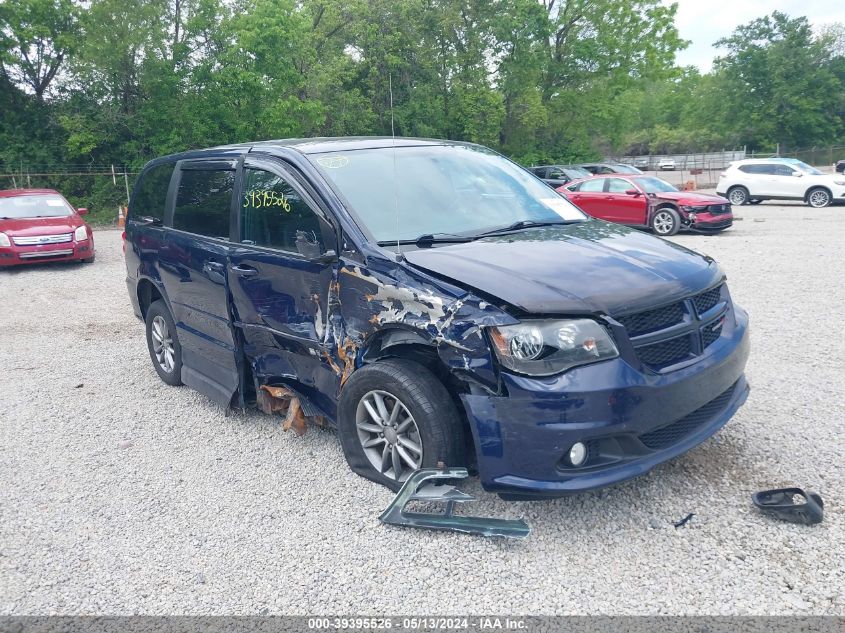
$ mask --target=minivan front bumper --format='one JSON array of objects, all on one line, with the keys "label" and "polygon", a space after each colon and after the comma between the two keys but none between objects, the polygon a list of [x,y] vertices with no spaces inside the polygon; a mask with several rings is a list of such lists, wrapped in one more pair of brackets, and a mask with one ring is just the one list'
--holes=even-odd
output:
[{"label": "minivan front bumper", "polygon": [[[636,368],[623,357],[571,370],[560,375],[546,378],[532,378],[502,373],[508,396],[463,395],[462,400],[475,442],[480,479],[485,489],[511,497],[542,498],[560,496],[603,487],[643,474],[655,466],[693,448],[717,432],[746,400],[749,389],[743,374],[749,352],[748,317],[744,311],[734,305],[735,326],[708,349],[708,354],[693,364],[667,373],[650,373]],[[567,463],[567,454],[574,443],[583,442],[588,446],[588,459],[579,469]]]}]

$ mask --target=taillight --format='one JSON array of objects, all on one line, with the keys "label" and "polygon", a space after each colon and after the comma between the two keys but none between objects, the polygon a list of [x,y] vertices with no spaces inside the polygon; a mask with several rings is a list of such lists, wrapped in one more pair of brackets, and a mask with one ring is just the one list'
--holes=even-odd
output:
[{"label": "taillight", "polygon": [[727,172],[721,172],[720,174],[720,178],[723,178],[727,176]]},{"label": "taillight", "polygon": [[122,242],[122,249],[125,256],[126,238],[126,233],[127,232],[123,231],[121,236]]}]

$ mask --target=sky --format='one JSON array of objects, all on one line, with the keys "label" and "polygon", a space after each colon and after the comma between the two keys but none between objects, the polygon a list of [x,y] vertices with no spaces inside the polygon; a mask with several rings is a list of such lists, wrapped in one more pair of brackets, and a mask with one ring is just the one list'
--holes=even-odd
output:
[{"label": "sky", "polygon": [[815,29],[826,23],[835,22],[845,23],[845,3],[840,0],[662,0],[667,6],[677,1],[678,7],[676,25],[682,38],[691,41],[689,47],[677,55],[677,63],[682,66],[693,65],[706,72],[711,69],[713,58],[720,54],[719,50],[711,46],[715,41],[731,34],[736,27],[777,10],[787,14],[791,17],[806,16]]}]

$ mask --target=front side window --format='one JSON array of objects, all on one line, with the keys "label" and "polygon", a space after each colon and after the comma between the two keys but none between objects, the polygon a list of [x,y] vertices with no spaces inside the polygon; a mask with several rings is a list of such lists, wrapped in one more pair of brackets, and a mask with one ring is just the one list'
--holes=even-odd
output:
[{"label": "front side window", "polygon": [[626,180],[618,178],[609,179],[608,192],[613,193],[624,193],[628,190],[634,188],[634,186]]},{"label": "front side window", "polygon": [[181,173],[173,220],[173,228],[200,235],[222,239],[229,239],[230,213],[234,184],[234,170],[183,170]]},{"label": "front side window", "polygon": [[247,168],[244,173],[244,192],[241,204],[241,240],[245,243],[299,253],[308,256],[315,256],[323,253],[323,243],[319,218],[291,185],[282,177],[261,169]]},{"label": "front side window", "polygon": [[580,192],[602,192],[604,187],[605,179],[601,178],[596,178],[598,179],[588,180],[582,183],[579,189]]},{"label": "front side window", "polygon": [[785,165],[778,165],[774,166],[776,175],[781,176],[793,176],[796,172],[793,168],[789,166],[784,164]]},{"label": "front side window", "polygon": [[163,220],[167,195],[175,163],[168,163],[155,166],[145,171],[133,192],[129,212],[131,218],[145,217],[160,221]]},{"label": "front side window", "polygon": [[0,219],[13,219],[55,217],[69,217],[74,211],[61,195],[55,194],[33,194],[0,198]]}]

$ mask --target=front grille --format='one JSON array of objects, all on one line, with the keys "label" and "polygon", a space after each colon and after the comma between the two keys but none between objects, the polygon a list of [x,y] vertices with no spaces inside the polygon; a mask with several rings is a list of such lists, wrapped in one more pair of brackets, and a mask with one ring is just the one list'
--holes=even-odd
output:
[{"label": "front grille", "polygon": [[20,259],[45,259],[65,257],[73,254],[73,249],[64,249],[60,250],[56,250],[36,252],[20,253],[19,256]]},{"label": "front grille", "polygon": [[681,322],[683,318],[683,310],[682,303],[676,303],[665,307],[625,316],[617,317],[618,321],[625,326],[629,336],[636,336],[651,332],[671,326]]},{"label": "front grille", "polygon": [[639,436],[640,441],[649,448],[657,450],[672,446],[711,419],[726,407],[735,390],[736,383],[724,392],[712,400],[681,419],[660,428],[648,432]]},{"label": "front grille", "polygon": [[731,204],[719,204],[717,205],[711,205],[708,207],[708,211],[713,214],[720,214],[727,213],[731,211]]},{"label": "front grille", "polygon": [[674,338],[654,344],[642,346],[637,348],[637,353],[642,362],[652,365],[663,366],[667,366],[673,364],[682,360],[689,356],[692,351],[691,337],[687,334],[680,337]]},{"label": "front grille", "polygon": [[703,328],[701,332],[702,338],[702,343],[703,349],[707,347],[719,338],[721,335],[723,323],[723,318],[713,323],[709,324]]},{"label": "front grille", "polygon": [[64,234],[35,236],[26,236],[14,237],[12,238],[16,246],[29,246],[43,244],[53,244],[70,242],[72,239],[72,233],[68,233]]},{"label": "front grille", "polygon": [[657,371],[699,355],[721,335],[723,320],[724,306],[718,317],[705,325],[701,321],[701,315],[713,309],[719,304],[722,294],[722,284],[685,300],[670,305],[633,314],[615,317],[625,328],[640,361]]},{"label": "front grille", "polygon": [[711,309],[718,303],[721,296],[721,285],[693,297],[693,302],[699,315],[704,313]]}]

